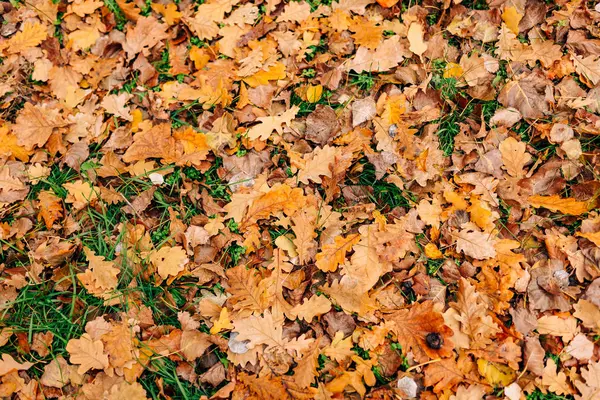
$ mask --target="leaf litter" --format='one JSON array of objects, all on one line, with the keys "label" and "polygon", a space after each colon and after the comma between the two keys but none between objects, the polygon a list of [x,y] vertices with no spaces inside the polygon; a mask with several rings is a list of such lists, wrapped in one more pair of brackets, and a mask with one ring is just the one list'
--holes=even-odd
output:
[{"label": "leaf litter", "polygon": [[599,5],[581,1],[468,1],[328,0],[245,2],[240,0],[166,1],[27,0],[0,3],[0,397],[23,399],[393,399],[600,399],[600,232],[599,197],[600,78]]}]

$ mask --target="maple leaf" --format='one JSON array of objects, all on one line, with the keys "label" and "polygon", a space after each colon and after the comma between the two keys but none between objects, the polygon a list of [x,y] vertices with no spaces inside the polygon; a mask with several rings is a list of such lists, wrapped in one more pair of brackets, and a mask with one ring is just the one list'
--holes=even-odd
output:
[{"label": "maple leaf", "polygon": [[321,270],[325,272],[332,272],[336,270],[338,266],[344,262],[346,255],[352,248],[356,244],[361,240],[361,236],[358,234],[351,234],[346,237],[340,236],[335,237],[334,242],[330,244],[326,244],[322,246],[322,251],[316,255],[316,266]]},{"label": "maple leaf", "polygon": [[257,118],[258,124],[249,129],[247,134],[250,139],[253,140],[259,139],[264,141],[270,138],[271,134],[275,131],[280,135],[283,134],[283,125],[289,125],[296,115],[299,110],[298,106],[293,106],[293,107],[276,116],[262,117]]},{"label": "maple leaf", "polygon": [[175,277],[185,269],[185,266],[189,260],[185,251],[181,246],[169,247],[171,246],[164,246],[150,255],[150,260],[157,269],[158,273],[162,279],[167,279],[170,277]]},{"label": "maple leaf", "polygon": [[0,377],[4,376],[8,374],[13,371],[27,370],[35,364],[28,362],[20,363],[15,360],[11,355],[7,354],[2,354],[0,361]]},{"label": "maple leaf", "polygon": [[576,200],[572,198],[562,198],[558,195],[545,196],[541,195],[536,195],[528,197],[528,200],[532,207],[539,208],[545,208],[554,212],[560,212],[564,214],[579,215],[588,212],[588,207],[587,203]]},{"label": "maple leaf", "polygon": [[92,369],[103,369],[109,366],[108,356],[104,352],[104,346],[101,340],[92,340],[89,334],[85,333],[78,339],[72,339],[67,343],[66,348],[70,355],[70,362],[73,364],[79,364],[77,371],[79,374],[83,374]]},{"label": "maple leaf", "polygon": [[[452,354],[453,342],[449,339],[452,334],[452,330],[444,324],[444,320],[441,314],[434,310],[434,304],[431,300],[412,305],[409,309],[405,309],[392,313],[386,320],[394,323],[392,330],[396,334],[398,342],[401,344],[404,351],[412,351],[416,361],[422,362],[432,358],[443,357],[448,357]],[[435,340],[435,344],[431,343]]]}]

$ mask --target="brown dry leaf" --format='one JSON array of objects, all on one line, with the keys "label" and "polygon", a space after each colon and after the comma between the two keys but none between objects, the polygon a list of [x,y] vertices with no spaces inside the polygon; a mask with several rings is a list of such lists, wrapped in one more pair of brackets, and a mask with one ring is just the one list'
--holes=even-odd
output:
[{"label": "brown dry leaf", "polygon": [[509,81],[503,88],[498,97],[498,101],[506,107],[512,107],[519,110],[523,117],[532,119],[541,118],[550,112],[550,103],[546,96],[546,89],[550,86],[550,82],[532,73],[522,78]]},{"label": "brown dry leaf", "polygon": [[146,56],[149,56],[149,50],[160,42],[168,37],[166,30],[169,25],[162,24],[155,18],[151,16],[149,17],[140,17],[136,22],[135,28],[128,30],[126,37],[126,41],[123,47],[127,54],[129,60],[133,59],[140,52]]},{"label": "brown dry leaf", "polygon": [[575,335],[578,331],[577,321],[574,317],[562,318],[558,316],[551,315],[549,316],[543,316],[538,319],[537,330],[540,334],[547,334],[555,336],[560,336],[565,342],[569,342]]},{"label": "brown dry leaf", "polygon": [[449,304],[458,312],[454,317],[460,324],[460,330],[469,337],[469,349],[484,348],[492,343],[494,338],[501,330],[497,325],[489,314],[487,307],[487,302],[476,292],[475,287],[468,282],[464,277],[459,282],[459,290],[457,294],[457,302]]},{"label": "brown dry leaf", "polygon": [[315,316],[320,316],[330,311],[332,304],[325,296],[320,296],[316,295],[313,296],[302,304],[295,306],[291,311],[298,319],[302,319],[310,323]]},{"label": "brown dry leaf", "polygon": [[418,362],[422,362],[439,357],[443,358],[448,357],[452,354],[452,350],[454,346],[451,339],[452,331],[449,327],[445,325],[442,315],[434,310],[434,303],[431,301],[426,301],[422,303],[415,304],[408,309],[398,311],[390,315],[387,320],[394,323],[392,330],[396,334],[398,342],[402,345],[404,351],[412,351],[414,357]]},{"label": "brown dry leaf", "polygon": [[16,124],[12,126],[13,131],[17,138],[18,144],[28,149],[32,149],[36,146],[43,147],[46,143],[56,128],[64,127],[66,124],[56,109],[51,109],[44,106],[35,106],[30,103],[26,103],[22,111],[17,115]]},{"label": "brown dry leaf", "polygon": [[276,116],[261,117],[257,118],[258,124],[249,129],[247,134],[250,139],[253,140],[259,139],[263,141],[269,139],[274,131],[280,135],[283,134],[283,125],[289,125],[296,115],[299,109],[295,105],[292,108]]}]

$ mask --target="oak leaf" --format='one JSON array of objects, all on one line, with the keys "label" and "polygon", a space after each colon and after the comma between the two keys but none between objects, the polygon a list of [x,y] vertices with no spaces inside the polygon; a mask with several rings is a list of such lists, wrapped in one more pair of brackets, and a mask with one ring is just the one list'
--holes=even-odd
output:
[{"label": "oak leaf", "polygon": [[546,366],[543,371],[542,380],[542,384],[548,388],[552,392],[558,395],[567,395],[573,392],[567,381],[567,377],[564,372],[561,371],[557,373],[557,368],[556,364],[553,359],[549,358],[547,360]]},{"label": "oak leaf", "polygon": [[70,355],[70,362],[73,364],[80,364],[77,371],[79,374],[83,374],[92,369],[103,369],[109,366],[108,356],[104,352],[104,346],[101,340],[92,340],[89,334],[85,333],[78,339],[72,339],[67,343],[66,348]]},{"label": "oak leaf", "polygon": [[500,143],[499,149],[502,154],[502,160],[505,168],[508,174],[514,177],[523,177],[524,172],[523,169],[526,164],[531,160],[531,156],[525,151],[526,147],[525,143],[518,141],[511,136]]},{"label": "oak leaf", "polygon": [[0,377],[8,374],[13,371],[27,370],[35,364],[28,362],[20,363],[15,360],[11,355],[7,354],[2,354],[2,358],[0,360]]},{"label": "oak leaf", "polygon": [[129,60],[133,59],[140,52],[146,56],[150,55],[149,50],[160,42],[168,37],[167,31],[168,25],[160,23],[157,19],[152,16],[147,17],[140,17],[137,22],[134,28],[127,31],[126,40],[123,46]]},{"label": "oak leaf", "polygon": [[469,348],[484,348],[492,343],[494,336],[501,331],[488,313],[487,304],[476,291],[474,286],[469,283],[465,278],[461,278],[459,282],[459,289],[457,295],[457,301],[450,304],[459,313],[454,317],[460,324],[461,331],[469,337],[470,341]]},{"label": "oak leaf", "polygon": [[18,144],[28,149],[32,149],[36,146],[43,147],[53,133],[54,129],[66,126],[66,124],[56,109],[51,109],[45,106],[35,106],[28,102],[19,113],[16,120],[16,124],[11,127],[17,138]]},{"label": "oak leaf", "polygon": [[22,30],[16,33],[13,37],[3,44],[5,46],[0,46],[0,50],[4,53],[6,48],[6,53],[11,54],[15,54],[20,53],[30,48],[38,46],[48,36],[48,28],[40,23],[25,22],[23,25]]},{"label": "oak leaf", "polygon": [[[451,356],[454,346],[451,339],[452,331],[449,327],[445,325],[443,316],[438,312],[434,310],[434,302],[428,300],[422,303],[415,303],[408,309],[404,309],[393,313],[387,319],[396,325],[391,329],[395,332],[398,341],[406,352],[412,351],[415,361],[422,362],[439,357],[443,358]],[[428,344],[434,337],[437,343],[433,345]]]},{"label": "oak leaf", "polygon": [[341,236],[336,236],[333,243],[323,245],[320,253],[316,254],[316,265],[322,272],[332,272],[336,270],[340,264],[344,262],[346,255],[352,248],[356,244],[361,240],[361,236],[358,234],[351,234],[345,237]]},{"label": "oak leaf", "polygon": [[250,139],[253,140],[259,139],[264,141],[270,138],[270,137],[275,130],[279,135],[283,134],[283,125],[289,125],[294,118],[299,110],[298,106],[292,106],[291,108],[276,116],[261,117],[257,118],[258,124],[249,129],[247,134]]},{"label": "oak leaf", "polygon": [[568,342],[575,336],[579,329],[575,318],[571,316],[564,318],[554,315],[545,315],[538,319],[537,326],[537,331],[541,334],[547,334],[555,336],[560,336],[566,342]]},{"label": "oak leaf", "polygon": [[591,362],[585,367],[581,367],[581,375],[585,381],[585,383],[577,379],[574,383],[578,390],[580,391],[581,395],[575,395],[575,400],[595,400],[600,394],[600,360],[595,362]]},{"label": "oak leaf", "polygon": [[457,234],[456,246],[456,250],[464,253],[466,255],[481,260],[492,258],[496,256],[496,251],[494,247],[494,241],[490,234],[472,230],[464,229]]},{"label": "oak leaf", "polygon": [[327,313],[331,308],[331,301],[324,296],[313,295],[310,299],[304,301],[303,303],[296,306],[291,310],[292,314],[296,316],[296,318],[304,320],[310,324],[315,316],[320,316]]},{"label": "oak leaf", "polygon": [[181,246],[170,247],[165,245],[155,252],[150,255],[150,260],[157,269],[159,276],[163,279],[167,279],[170,277],[175,277],[185,269],[185,266],[189,260],[185,251]]}]

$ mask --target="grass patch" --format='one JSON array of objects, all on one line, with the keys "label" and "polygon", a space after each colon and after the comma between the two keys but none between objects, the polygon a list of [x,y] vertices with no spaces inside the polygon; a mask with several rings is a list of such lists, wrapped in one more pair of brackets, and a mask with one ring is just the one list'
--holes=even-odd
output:
[{"label": "grass patch", "polygon": [[366,162],[364,159],[359,162],[363,163],[363,168],[358,179],[358,185],[371,187],[372,191],[371,200],[376,204],[378,209],[402,207],[406,208],[410,207],[412,199],[408,200],[411,196],[393,184],[385,181],[385,175],[381,180],[376,178],[375,168],[372,163]]}]

